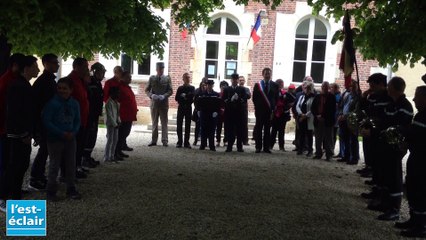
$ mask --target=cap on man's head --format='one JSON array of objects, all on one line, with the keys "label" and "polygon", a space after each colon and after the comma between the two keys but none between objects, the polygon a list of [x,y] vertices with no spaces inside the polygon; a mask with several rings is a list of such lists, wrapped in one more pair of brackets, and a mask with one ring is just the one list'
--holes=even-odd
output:
[{"label": "cap on man's head", "polygon": [[164,62],[158,62],[157,61],[156,66],[157,69],[164,68],[165,67]]},{"label": "cap on man's head", "polygon": [[106,72],[106,70],[103,64],[102,64],[98,62],[94,63],[91,67],[91,71],[102,71]]},{"label": "cap on man's head", "polygon": [[214,80],[209,79],[209,80],[206,81],[206,84],[209,85],[214,85]]},{"label": "cap on man's head", "polygon": [[386,75],[385,75],[381,73],[375,73],[371,75],[368,78],[367,83],[369,83],[382,84],[386,86],[387,84],[387,79]]},{"label": "cap on man's head", "polygon": [[239,74],[235,73],[234,73],[231,75],[231,79],[238,79],[239,78]]},{"label": "cap on man's head", "polygon": [[295,89],[296,88],[294,84],[290,84],[288,87],[288,89]]}]

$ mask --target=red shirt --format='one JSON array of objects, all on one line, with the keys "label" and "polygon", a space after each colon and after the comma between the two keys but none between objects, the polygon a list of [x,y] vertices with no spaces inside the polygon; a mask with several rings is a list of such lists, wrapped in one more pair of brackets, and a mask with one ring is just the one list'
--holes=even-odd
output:
[{"label": "red shirt", "polygon": [[109,95],[110,88],[115,87],[120,87],[120,81],[114,77],[105,82],[103,90],[104,92],[104,102],[108,101]]},{"label": "red shirt", "polygon": [[11,83],[16,79],[18,75],[14,74],[9,68],[0,78],[0,135],[6,134],[6,112],[7,114],[6,108],[7,104],[6,103],[7,91]]},{"label": "red shirt", "polygon": [[133,91],[129,85],[122,83],[119,86],[120,96],[119,94],[120,110],[120,117],[122,122],[129,122],[136,121],[137,119],[136,115],[138,110],[137,108],[136,99]]},{"label": "red shirt", "polygon": [[87,126],[89,111],[89,104],[87,92],[87,89],[82,79],[78,76],[77,72],[73,71],[67,76],[73,81],[73,88],[72,97],[76,99],[80,106],[80,112],[81,124],[82,128]]},{"label": "red shirt", "polygon": [[278,118],[282,116],[284,112],[285,102],[285,98],[286,91],[284,89],[280,89],[279,91],[280,95],[276,102],[276,108],[274,112],[275,116]]}]

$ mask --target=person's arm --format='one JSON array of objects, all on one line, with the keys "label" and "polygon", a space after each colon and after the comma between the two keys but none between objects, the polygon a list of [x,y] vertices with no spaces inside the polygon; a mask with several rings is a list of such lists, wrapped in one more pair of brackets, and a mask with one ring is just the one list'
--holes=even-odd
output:
[{"label": "person's arm", "polygon": [[255,105],[258,101],[259,97],[258,95],[260,94],[260,86],[257,86],[260,84],[256,83],[254,86],[253,91],[252,100]]},{"label": "person's arm", "polygon": [[151,92],[152,88],[152,81],[154,77],[155,79],[155,76],[151,76],[148,81],[148,83],[145,89],[145,91],[146,95],[150,98],[152,98],[153,93]]},{"label": "person's arm", "polygon": [[246,89],[243,87],[239,88],[240,90],[240,95],[239,93],[240,101],[245,102],[246,102],[248,98]]},{"label": "person's arm", "polygon": [[245,86],[246,97],[247,95],[247,100],[250,99],[251,99],[252,95],[250,89],[246,87]]},{"label": "person's arm", "polygon": [[309,118],[314,117],[313,112],[312,114],[313,105],[314,97],[310,97],[312,98],[308,99],[306,104],[307,106],[307,111],[306,116]]},{"label": "person's arm", "polygon": [[[53,120],[54,116],[58,113],[55,110],[57,109],[52,102],[49,102],[45,107],[42,112],[42,117],[43,123],[48,132],[57,137],[61,137],[62,138],[65,132],[63,131],[55,125],[53,124]],[[78,113],[78,117],[80,116]]]},{"label": "person's arm", "polygon": [[75,101],[74,101],[75,117],[74,115],[73,124],[73,135],[76,136],[80,129],[81,124],[80,113],[80,109],[79,104]]},{"label": "person's arm", "polygon": [[175,97],[175,101],[179,103],[180,103],[180,102],[182,99],[181,95],[180,97],[182,91],[182,87],[178,87]]},{"label": "person's arm", "polygon": [[104,93],[103,100],[105,103],[108,99],[109,97],[110,81],[112,80],[107,80],[104,85],[103,92]]},{"label": "person's arm", "polygon": [[195,87],[191,86],[189,89],[189,91],[186,96],[186,98],[188,101],[188,102],[192,103],[194,100],[195,91]]},{"label": "person's arm", "polygon": [[304,100],[304,95],[303,95],[301,96],[300,96],[296,105],[296,111],[298,115],[302,115],[303,113],[301,107],[302,104]]},{"label": "person's arm", "polygon": [[164,95],[165,99],[166,98],[170,97],[173,93],[172,84],[170,76],[167,76],[167,83],[168,81],[167,85],[168,83],[167,91]]},{"label": "person's arm", "polygon": [[118,126],[117,121],[116,123],[117,116],[114,114],[119,114],[118,111],[114,111],[114,102],[113,104],[112,100],[109,100],[106,105],[105,107],[106,117],[106,121],[107,123],[111,123],[114,128]]},{"label": "person's arm", "polygon": [[414,115],[413,109],[411,104],[407,101],[406,104],[405,103],[403,107],[398,110],[397,119],[398,117],[398,124],[404,129],[408,128],[408,127],[412,122]]}]

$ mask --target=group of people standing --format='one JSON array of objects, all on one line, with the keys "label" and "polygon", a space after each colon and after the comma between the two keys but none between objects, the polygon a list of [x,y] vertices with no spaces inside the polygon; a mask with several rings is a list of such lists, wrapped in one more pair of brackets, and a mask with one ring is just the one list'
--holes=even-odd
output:
[{"label": "group of people standing", "polygon": [[[362,136],[366,168],[356,171],[364,177],[372,177],[367,183],[373,186],[371,192],[362,194],[363,198],[371,199],[367,209],[383,211],[378,220],[398,220],[403,190],[402,159],[409,148],[410,152],[407,163],[406,187],[410,210],[410,219],[394,226],[405,230],[400,233],[404,236],[426,237],[426,214],[425,163],[426,145],[422,138],[426,135],[426,86],[417,87],[413,101],[418,111],[415,117],[413,108],[405,96],[405,81],[399,77],[393,77],[388,83],[386,76],[379,73],[371,75],[368,79],[369,89],[361,94],[358,81],[353,80],[345,86],[345,91],[341,93],[337,84],[322,83],[320,91],[315,90],[312,77],[307,76],[297,90],[292,83],[285,91],[283,80],[271,81],[272,71],[269,67],[262,70],[263,79],[254,84],[252,93],[245,85],[245,78],[235,73],[231,75],[231,84],[222,81],[220,93],[213,90],[214,81],[204,78],[197,89],[191,85],[190,75],[186,72],[182,77],[183,84],[176,90],[175,99],[178,104],[177,120],[178,148],[191,148],[190,139],[191,120],[196,122],[194,145],[201,139],[200,150],[209,149],[216,152],[216,146],[220,146],[222,125],[224,125],[226,152],[231,152],[235,143],[237,152],[244,152],[243,145],[248,145],[248,100],[252,98],[256,120],[253,135],[256,153],[270,153],[276,143],[277,133],[279,150],[284,151],[284,130],[292,114],[296,123],[295,149],[298,155],[304,154],[315,159],[321,159],[324,154],[327,161],[333,158],[337,135],[340,143],[338,161],[356,165],[360,158],[358,137]],[[5,212],[5,200],[10,199],[21,199],[23,178],[30,163],[31,143],[39,148],[31,168],[30,188],[39,190],[46,189],[48,200],[57,201],[57,178],[60,169],[61,177],[67,184],[67,196],[72,199],[81,199],[75,185],[76,178],[85,178],[89,168],[94,168],[100,163],[91,156],[97,138],[99,118],[104,113],[107,134],[104,161],[116,163],[129,156],[122,151],[132,151],[126,141],[138,112],[135,96],[130,86],[131,74],[118,66],[114,68],[114,77],[102,84],[107,69],[99,62],[92,64],[89,71],[89,62],[83,58],[76,58],[72,63],[73,70],[69,75],[56,81],[56,74],[59,68],[58,56],[49,53],[42,57],[44,70],[32,86],[28,81],[38,76],[39,70],[36,58],[17,53],[11,56],[8,70],[0,78],[0,209]],[[171,78],[164,74],[164,62],[156,65],[157,74],[150,77],[145,89],[146,93],[151,100],[152,138],[149,147],[157,145],[159,119],[162,127],[161,145],[168,147],[168,120],[169,98],[173,93]],[[47,175],[45,171],[48,156],[50,161]],[[315,136],[315,153],[312,147]]]},{"label": "group of people standing", "polygon": [[[224,126],[224,137],[223,141],[226,146],[225,152],[231,152],[235,143],[237,152],[244,152],[243,145],[249,145],[248,128],[248,101],[252,96],[249,88],[245,87],[245,78],[235,73],[231,75],[231,82],[230,86],[226,81],[221,81],[221,92],[213,91],[214,81],[204,78],[197,89],[190,84],[190,75],[186,73],[182,75],[183,85],[179,86],[175,95],[175,99],[178,103],[177,122],[177,131],[178,139],[176,148],[192,148],[189,141],[190,137],[191,121],[196,122],[194,141],[194,147],[201,137],[200,151],[208,148],[212,151],[216,151],[216,146],[220,146],[221,140],[222,126]],[[255,85],[253,92],[253,100],[255,107],[256,123],[253,136],[256,142],[256,153],[261,152],[263,146],[263,152],[270,153],[276,141],[277,133],[280,150],[284,150],[284,131],[286,122],[290,120],[290,110],[295,100],[294,85],[290,86],[288,91],[284,90],[284,82],[280,79],[275,82],[271,80],[271,69],[266,68],[262,71],[264,79]],[[168,98],[173,92],[170,77],[163,75],[164,64],[160,63],[157,66],[157,75],[150,78],[145,90],[151,101],[151,113],[153,126],[151,143],[147,146],[157,146],[158,132],[158,118],[160,118],[162,127],[162,140],[163,146],[168,146],[167,123]],[[183,135],[183,125],[186,129]],[[191,108],[194,103],[194,110]]]},{"label": "group of people standing", "polygon": [[403,171],[402,160],[409,149],[405,179],[406,191],[410,212],[410,220],[395,223],[396,228],[403,229],[400,235],[410,237],[426,237],[426,203],[425,174],[426,168],[424,155],[426,147],[424,139],[426,132],[426,86],[418,86],[413,100],[418,111],[416,115],[411,104],[404,94],[406,83],[401,77],[393,77],[387,83],[387,77],[379,72],[368,77],[369,89],[359,96],[360,100],[356,115],[361,120],[358,125],[356,135],[360,134],[363,138],[364,157],[366,166],[358,171],[363,177],[372,177],[366,183],[373,186],[371,192],[361,194],[362,197],[370,200],[367,209],[384,212],[378,216],[378,220],[393,221],[400,219],[400,211],[403,192]]},{"label": "group of people standing", "polygon": [[[129,85],[131,78],[130,73],[123,71],[120,66],[115,69],[115,75],[113,79],[107,81],[103,89],[102,84],[106,70],[104,66],[98,62],[93,64],[89,71],[89,62],[83,58],[77,58],[73,61],[71,74],[56,81],[56,74],[59,68],[58,56],[51,54],[46,54],[41,58],[44,69],[43,73],[36,79],[32,86],[29,81],[37,76],[40,71],[35,57],[15,53],[10,58],[8,70],[0,78],[0,132],[1,136],[0,149],[0,210],[5,211],[5,200],[10,199],[21,199],[23,193],[22,186],[24,175],[29,166],[33,139],[33,145],[39,147],[31,168],[29,188],[36,190],[46,190],[48,200],[57,201],[57,178],[60,169],[60,179],[67,184],[67,197],[74,199],[82,198],[75,186],[76,178],[86,178],[90,168],[96,167],[100,162],[95,160],[91,155],[97,139],[99,118],[103,113],[103,102],[106,101],[106,121],[108,142],[106,148],[104,160],[109,161],[123,160],[128,155],[122,152],[133,150],[126,145],[126,138],[130,132],[132,121],[136,120],[137,109],[135,96]],[[49,158],[49,167],[46,173],[46,166],[47,158]],[[110,142],[118,141],[118,144],[110,144]],[[125,107],[119,108],[120,102]]]}]

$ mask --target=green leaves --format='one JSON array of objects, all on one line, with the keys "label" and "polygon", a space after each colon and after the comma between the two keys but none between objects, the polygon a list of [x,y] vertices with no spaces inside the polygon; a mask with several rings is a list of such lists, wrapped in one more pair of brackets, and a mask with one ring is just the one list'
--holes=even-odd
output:
[{"label": "green leaves", "polygon": [[[141,61],[144,55],[153,53],[161,56],[164,52],[164,46],[168,38],[163,19],[153,14],[151,9],[156,8],[164,9],[171,8],[173,21],[180,27],[189,24],[191,33],[202,25],[210,25],[210,13],[215,10],[224,8],[224,0],[119,0],[22,0],[6,1],[0,1],[0,33],[5,34],[13,47],[13,51],[28,54],[36,54],[41,55],[48,52],[52,52],[66,57],[83,56],[91,58],[94,53],[100,52],[108,57],[118,57],[123,51],[134,59]],[[399,62],[412,64],[423,59],[426,54],[426,34],[424,33],[426,5],[426,0],[306,0],[313,8],[313,13],[318,14],[324,7],[326,17],[333,18],[337,21],[341,19],[346,8],[349,9],[358,29],[354,29],[354,45],[366,59],[377,59],[382,67],[389,64],[396,68]],[[254,0],[269,6],[272,10],[284,0]],[[333,37],[332,42],[342,41],[342,32],[337,32]],[[249,5],[249,0],[233,0],[237,4]]]},{"label": "green leaves", "polygon": [[[28,54],[36,54],[40,55],[51,52],[67,57],[83,56],[89,58],[95,53],[100,52],[110,57],[118,57],[121,52],[125,52],[139,61],[144,54],[154,53],[161,56],[164,52],[164,44],[167,40],[166,30],[161,26],[164,20],[152,13],[150,3],[146,1],[130,0],[76,0],[72,1],[64,0],[17,0],[13,1],[0,1],[0,32],[5,34],[13,47],[13,51]],[[168,6],[158,1],[157,6]]]},{"label": "green leaves", "polygon": [[[55,53],[64,57],[83,56],[90,59],[93,54],[99,52],[108,57],[117,57],[123,52],[134,59],[142,61],[143,56],[153,53],[161,56],[164,52],[164,46],[168,38],[166,29],[168,26],[163,19],[153,14],[152,9],[157,8],[162,9],[171,8],[172,17],[176,24],[181,27],[189,25],[189,32],[192,32],[202,25],[210,25],[210,13],[215,10],[224,8],[223,0],[125,0],[38,0],[22,0],[8,1],[0,1],[0,33],[4,34],[13,47],[13,52],[42,55],[49,52]],[[269,6],[273,9],[280,4],[283,0],[255,0]],[[233,0],[238,4],[248,4],[250,0]]]},{"label": "green leaves", "polygon": [[[342,17],[346,8],[350,9],[350,13],[354,19],[359,30],[355,30],[354,41],[355,46],[362,54],[367,59],[374,59],[378,61],[381,66],[391,65],[394,69],[398,69],[398,62],[413,65],[426,56],[426,35],[424,32],[424,26],[426,26],[426,1],[422,0],[394,0],[388,1],[382,0],[378,1],[362,0],[308,0],[308,4],[312,6],[315,12],[319,12],[323,7],[326,11],[326,16],[338,20]],[[334,42],[340,39],[340,33],[336,33],[333,39]]]}]

